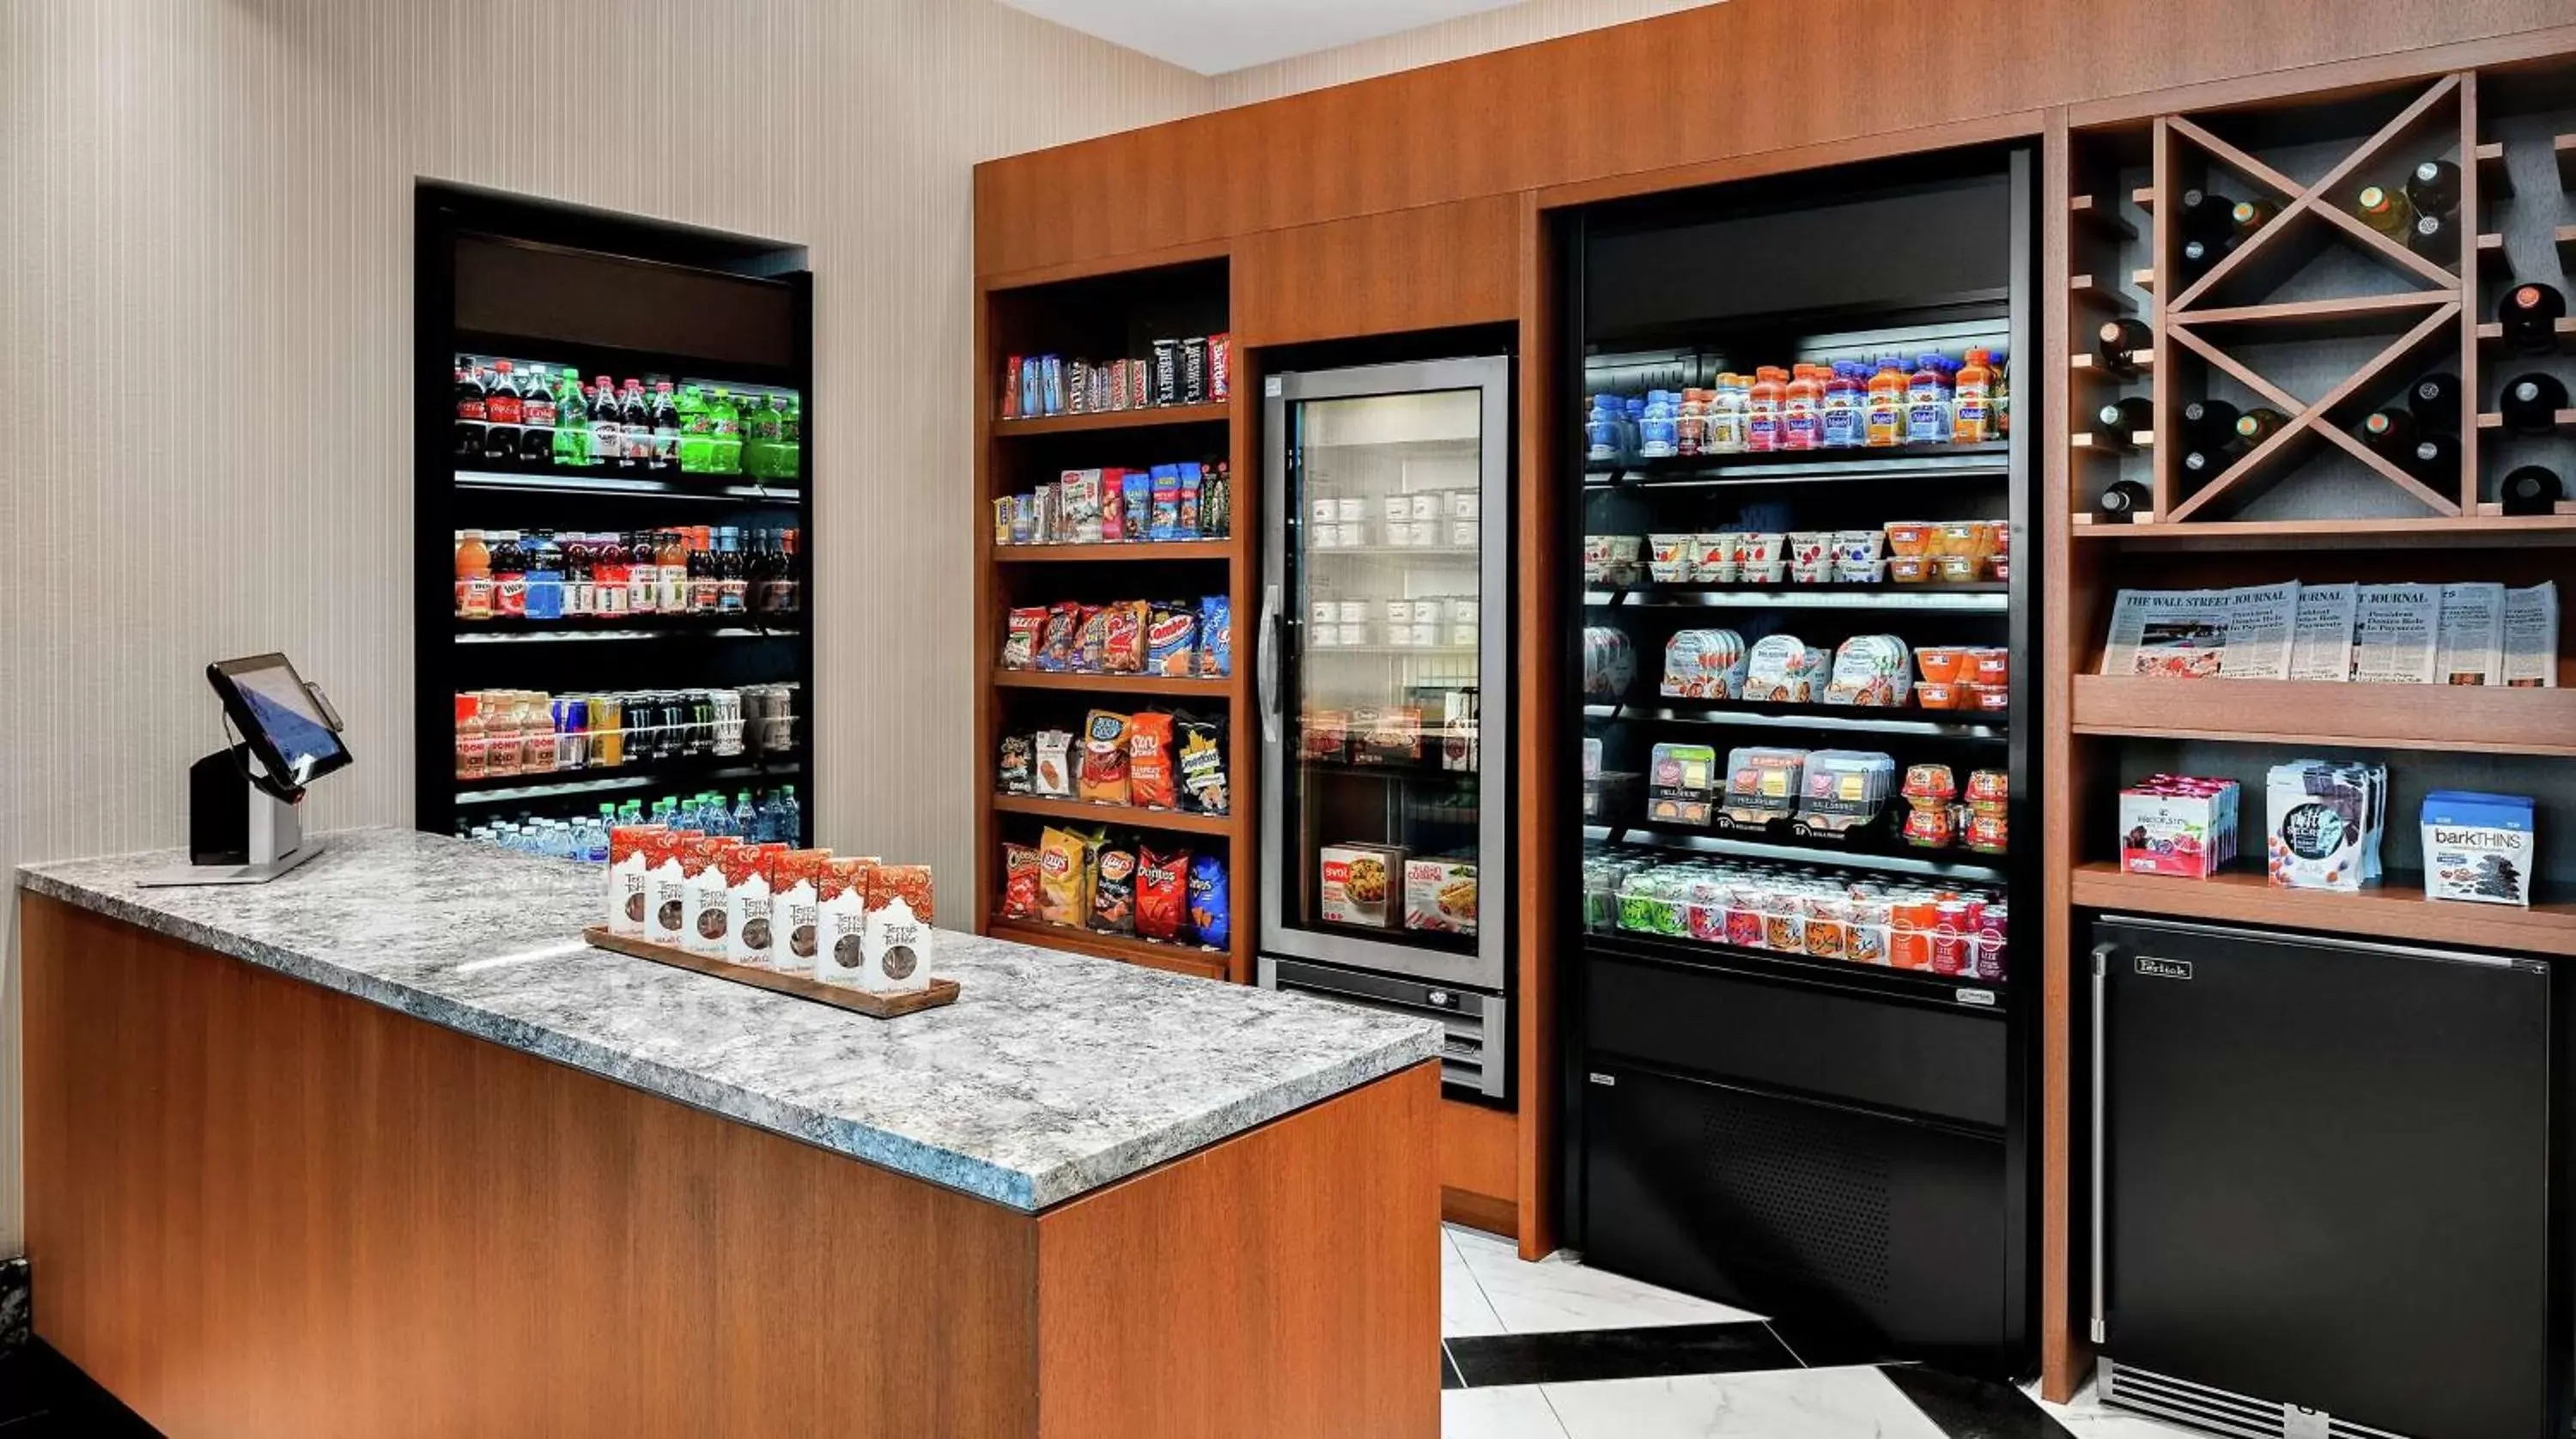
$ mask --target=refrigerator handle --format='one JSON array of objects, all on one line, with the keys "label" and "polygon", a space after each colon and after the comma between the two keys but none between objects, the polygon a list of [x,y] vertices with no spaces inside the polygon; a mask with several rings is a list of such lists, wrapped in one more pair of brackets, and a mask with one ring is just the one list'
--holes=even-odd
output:
[{"label": "refrigerator handle", "polygon": [[1258,688],[1257,698],[1265,740],[1275,746],[1280,740],[1278,699],[1279,653],[1280,586],[1272,584],[1266,586],[1258,626],[1256,667]]},{"label": "refrigerator handle", "polygon": [[2107,1214],[2107,1055],[2106,1051],[2108,976],[2116,945],[2098,944],[2092,949],[2091,1082],[2090,1110],[2091,1126],[2089,1166],[2090,1186],[2090,1341],[2097,1346],[2107,1342],[2106,1222]]}]

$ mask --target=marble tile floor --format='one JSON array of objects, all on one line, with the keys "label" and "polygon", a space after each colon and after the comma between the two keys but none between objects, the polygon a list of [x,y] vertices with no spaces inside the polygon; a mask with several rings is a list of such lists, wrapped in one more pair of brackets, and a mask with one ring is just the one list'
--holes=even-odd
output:
[{"label": "marble tile floor", "polygon": [[1801,1328],[1592,1269],[1562,1255],[1536,1265],[1522,1263],[1504,1240],[1452,1226],[1443,1230],[1443,1439],[1903,1439],[2200,1439],[2192,1432],[2098,1407],[2088,1388],[2071,1406],[2050,1406],[2011,1386],[1891,1362]]}]

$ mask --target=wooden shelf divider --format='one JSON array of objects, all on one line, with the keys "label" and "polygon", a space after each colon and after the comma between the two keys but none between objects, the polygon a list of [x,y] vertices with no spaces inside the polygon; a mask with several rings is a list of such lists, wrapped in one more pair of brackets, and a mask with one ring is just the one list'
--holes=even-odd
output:
[{"label": "wooden shelf divider", "polygon": [[1224,560],[1231,554],[1231,539],[1177,541],[995,546],[993,558],[996,563],[1015,564],[1065,562],[1126,562],[1176,560]]},{"label": "wooden shelf divider", "polygon": [[2491,199],[2510,199],[2514,192],[2505,158],[2504,146],[2500,140],[2476,144],[2473,154],[2481,196]]},{"label": "wooden shelf divider", "polygon": [[1077,799],[1043,796],[996,794],[990,797],[993,808],[1004,813],[1027,814],[1079,823],[1091,823],[1176,832],[1221,835],[1231,832],[1232,817],[1128,805],[1111,805]]},{"label": "wooden shelf divider", "polygon": [[2562,193],[2576,194],[2576,133],[2555,135],[2552,146],[2556,169]]},{"label": "wooden shelf divider", "polygon": [[2399,874],[2389,883],[2350,893],[2273,887],[2264,873],[2232,872],[2202,880],[2126,874],[2112,861],[2095,861],[2074,866],[2071,899],[2077,908],[2285,927],[2344,935],[2468,945],[2525,953],[2576,955],[2576,902],[2548,898],[2529,908],[2428,900],[2417,877]]},{"label": "wooden shelf divider", "polygon": [[1087,431],[1223,423],[1231,417],[1230,401],[1205,404],[1152,407],[1030,418],[996,418],[990,422],[990,432],[997,437],[1015,437]]},{"label": "wooden shelf divider", "polygon": [[2101,238],[2122,242],[2133,241],[2138,238],[2135,228],[2117,213],[2116,199],[2107,195],[2079,194],[2071,197],[2069,205],[2070,214],[2075,223],[2085,227]]},{"label": "wooden shelf divider", "polygon": [[2414,685],[2074,675],[2071,726],[2079,734],[2478,753],[2576,757],[2576,689]]}]

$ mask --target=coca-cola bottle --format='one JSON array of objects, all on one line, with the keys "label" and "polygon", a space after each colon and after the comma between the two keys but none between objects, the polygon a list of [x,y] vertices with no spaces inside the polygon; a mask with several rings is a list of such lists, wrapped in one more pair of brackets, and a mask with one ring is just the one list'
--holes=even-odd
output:
[{"label": "coca-cola bottle", "polygon": [[556,400],[543,366],[531,365],[523,386],[521,402],[521,427],[516,458],[524,465],[542,469],[551,463],[557,414]]},{"label": "coca-cola bottle", "polygon": [[655,469],[650,408],[639,380],[630,378],[625,381],[619,406],[621,441],[621,467]]},{"label": "coca-cola bottle", "polygon": [[486,399],[487,427],[484,457],[489,461],[506,463],[515,460],[519,453],[519,429],[523,420],[523,398],[513,376],[511,362],[503,360],[496,363]]},{"label": "coca-cola bottle", "polygon": [[485,431],[488,422],[487,393],[479,368],[460,358],[456,370],[456,429],[454,450],[457,460],[478,460],[483,454]]}]

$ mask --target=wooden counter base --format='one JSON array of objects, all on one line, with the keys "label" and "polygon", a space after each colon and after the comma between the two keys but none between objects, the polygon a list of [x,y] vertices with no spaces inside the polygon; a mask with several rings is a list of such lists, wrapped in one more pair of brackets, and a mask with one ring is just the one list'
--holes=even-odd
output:
[{"label": "wooden counter base", "polygon": [[680,1105],[31,894],[21,898],[26,1084],[26,1202],[37,1333],[172,1439],[212,1436],[771,1436],[825,1433],[1057,1439],[1434,1439],[1438,1430],[1437,1065],[1423,1064],[1035,1216],[1002,1208]]}]

